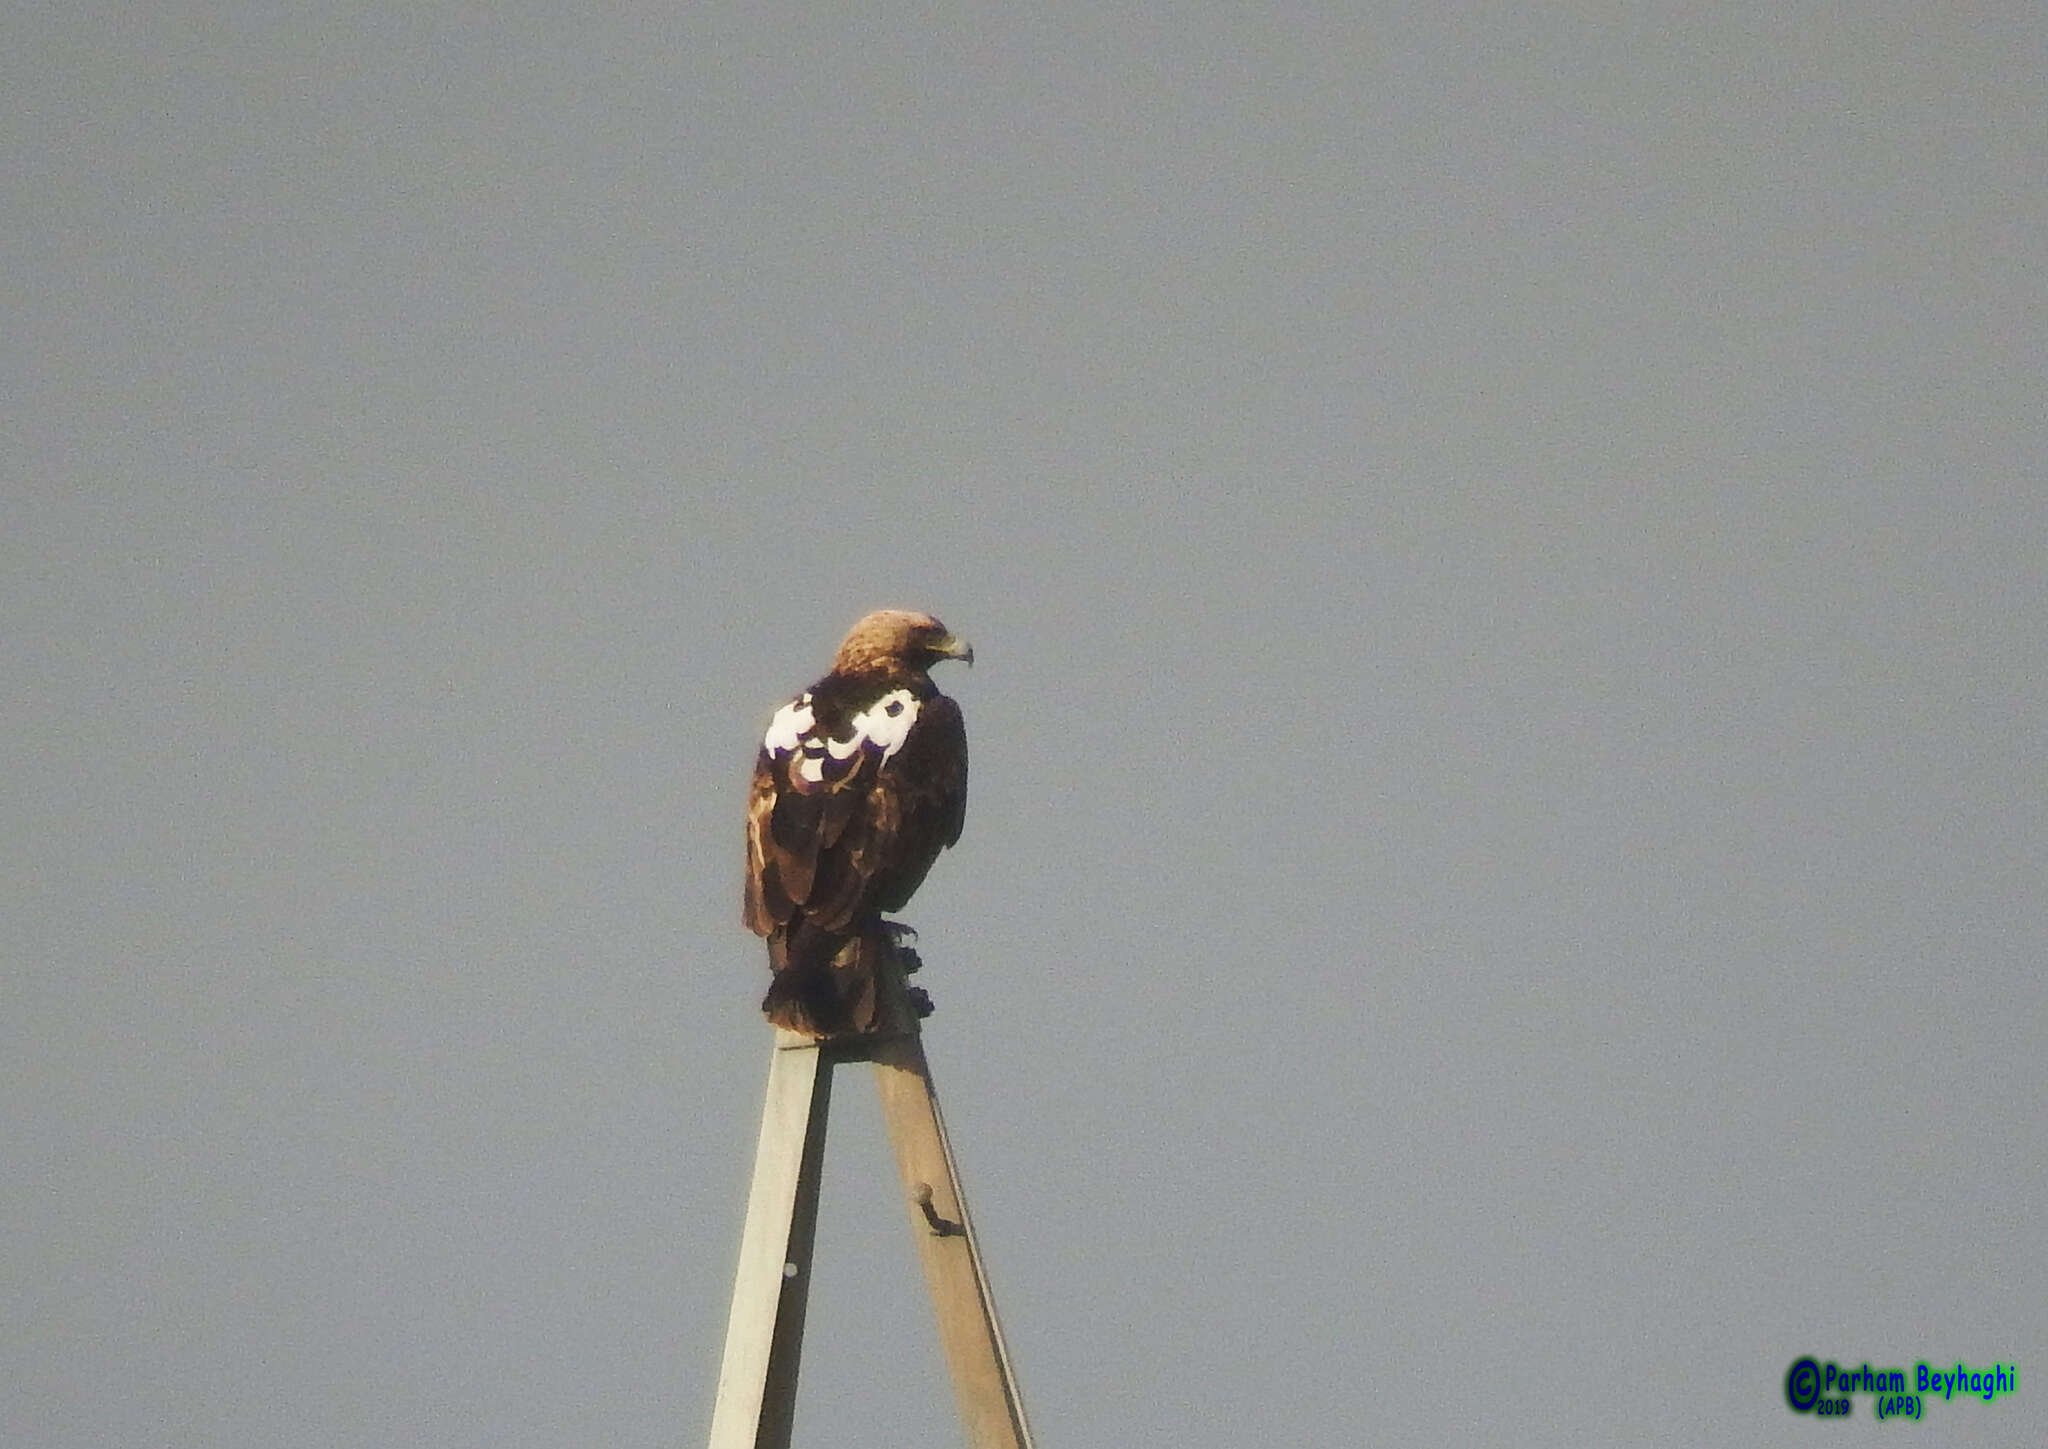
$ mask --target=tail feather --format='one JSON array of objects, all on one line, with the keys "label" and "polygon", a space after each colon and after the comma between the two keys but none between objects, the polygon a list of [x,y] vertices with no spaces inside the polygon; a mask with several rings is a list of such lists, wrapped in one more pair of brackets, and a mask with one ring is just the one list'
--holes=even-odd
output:
[{"label": "tail feather", "polygon": [[870,1033],[881,1027],[881,1014],[875,967],[888,943],[876,928],[866,926],[853,935],[828,934],[801,923],[794,932],[778,931],[768,942],[774,975],[761,1007],[766,1017],[778,1027],[816,1038]]}]

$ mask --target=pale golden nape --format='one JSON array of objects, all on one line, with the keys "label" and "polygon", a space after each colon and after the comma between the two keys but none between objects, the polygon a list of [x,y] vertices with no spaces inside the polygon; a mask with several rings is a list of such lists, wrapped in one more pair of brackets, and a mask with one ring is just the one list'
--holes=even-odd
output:
[{"label": "pale golden nape", "polygon": [[923,612],[885,608],[869,613],[854,624],[840,645],[833,663],[834,671],[855,671],[885,661],[905,659],[921,643],[947,636],[946,628],[934,617]]}]

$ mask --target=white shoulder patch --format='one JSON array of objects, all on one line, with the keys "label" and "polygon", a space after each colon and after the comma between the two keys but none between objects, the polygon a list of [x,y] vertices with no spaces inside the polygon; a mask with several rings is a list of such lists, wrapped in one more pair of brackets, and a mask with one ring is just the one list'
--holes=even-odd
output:
[{"label": "white shoulder patch", "polygon": [[772,720],[764,738],[764,746],[772,756],[786,754],[796,750],[802,737],[814,724],[814,716],[811,707],[811,695],[807,692],[778,710]]},{"label": "white shoulder patch", "polygon": [[[847,754],[863,740],[879,748],[885,761],[902,747],[919,713],[919,703],[910,690],[896,689],[883,696],[866,710],[854,715],[851,721],[855,736],[846,746]],[[833,741],[831,746],[835,755],[839,754],[839,742]]]},{"label": "white shoulder patch", "polygon": [[885,762],[903,746],[921,708],[914,694],[906,689],[894,689],[848,720],[849,732],[844,738],[827,736],[818,728],[811,694],[805,693],[776,712],[764,737],[763,746],[773,758],[794,754],[802,756],[796,766],[799,779],[815,785],[838,780],[859,767],[856,757],[868,751],[880,756],[877,763]]}]

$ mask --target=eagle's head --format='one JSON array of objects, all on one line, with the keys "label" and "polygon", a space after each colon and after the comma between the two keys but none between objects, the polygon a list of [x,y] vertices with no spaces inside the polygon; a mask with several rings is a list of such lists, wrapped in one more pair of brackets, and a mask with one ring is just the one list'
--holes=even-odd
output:
[{"label": "eagle's head", "polygon": [[923,671],[942,659],[958,659],[972,665],[973,647],[950,632],[938,619],[926,613],[903,610],[879,610],[866,615],[853,626],[839,647],[833,666],[834,672],[851,673],[881,668],[902,667]]}]

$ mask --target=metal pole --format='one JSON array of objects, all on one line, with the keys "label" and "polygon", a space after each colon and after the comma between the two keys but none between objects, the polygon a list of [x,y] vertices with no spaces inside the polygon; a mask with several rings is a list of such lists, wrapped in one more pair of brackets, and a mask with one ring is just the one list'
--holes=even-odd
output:
[{"label": "metal pole", "polygon": [[912,1227],[971,1449],[1032,1449],[1014,1372],[999,1327],[992,1290],[978,1247],[915,1017],[903,1003],[903,976],[893,965],[883,972],[883,989],[894,1001],[897,1033],[876,1042],[866,1053],[875,1065],[878,1092],[909,1206]]},{"label": "metal pole", "polygon": [[891,961],[878,971],[887,1027],[874,1036],[823,1043],[787,1031],[777,1031],[709,1444],[711,1449],[789,1449],[834,1064],[870,1059],[909,1206],[913,1230],[971,1449],[1032,1449],[1029,1431],[924,1052],[899,963]]},{"label": "metal pole", "polygon": [[772,1058],[709,1443],[711,1449],[789,1449],[831,1092],[832,1061],[816,1040],[779,1030]]}]

